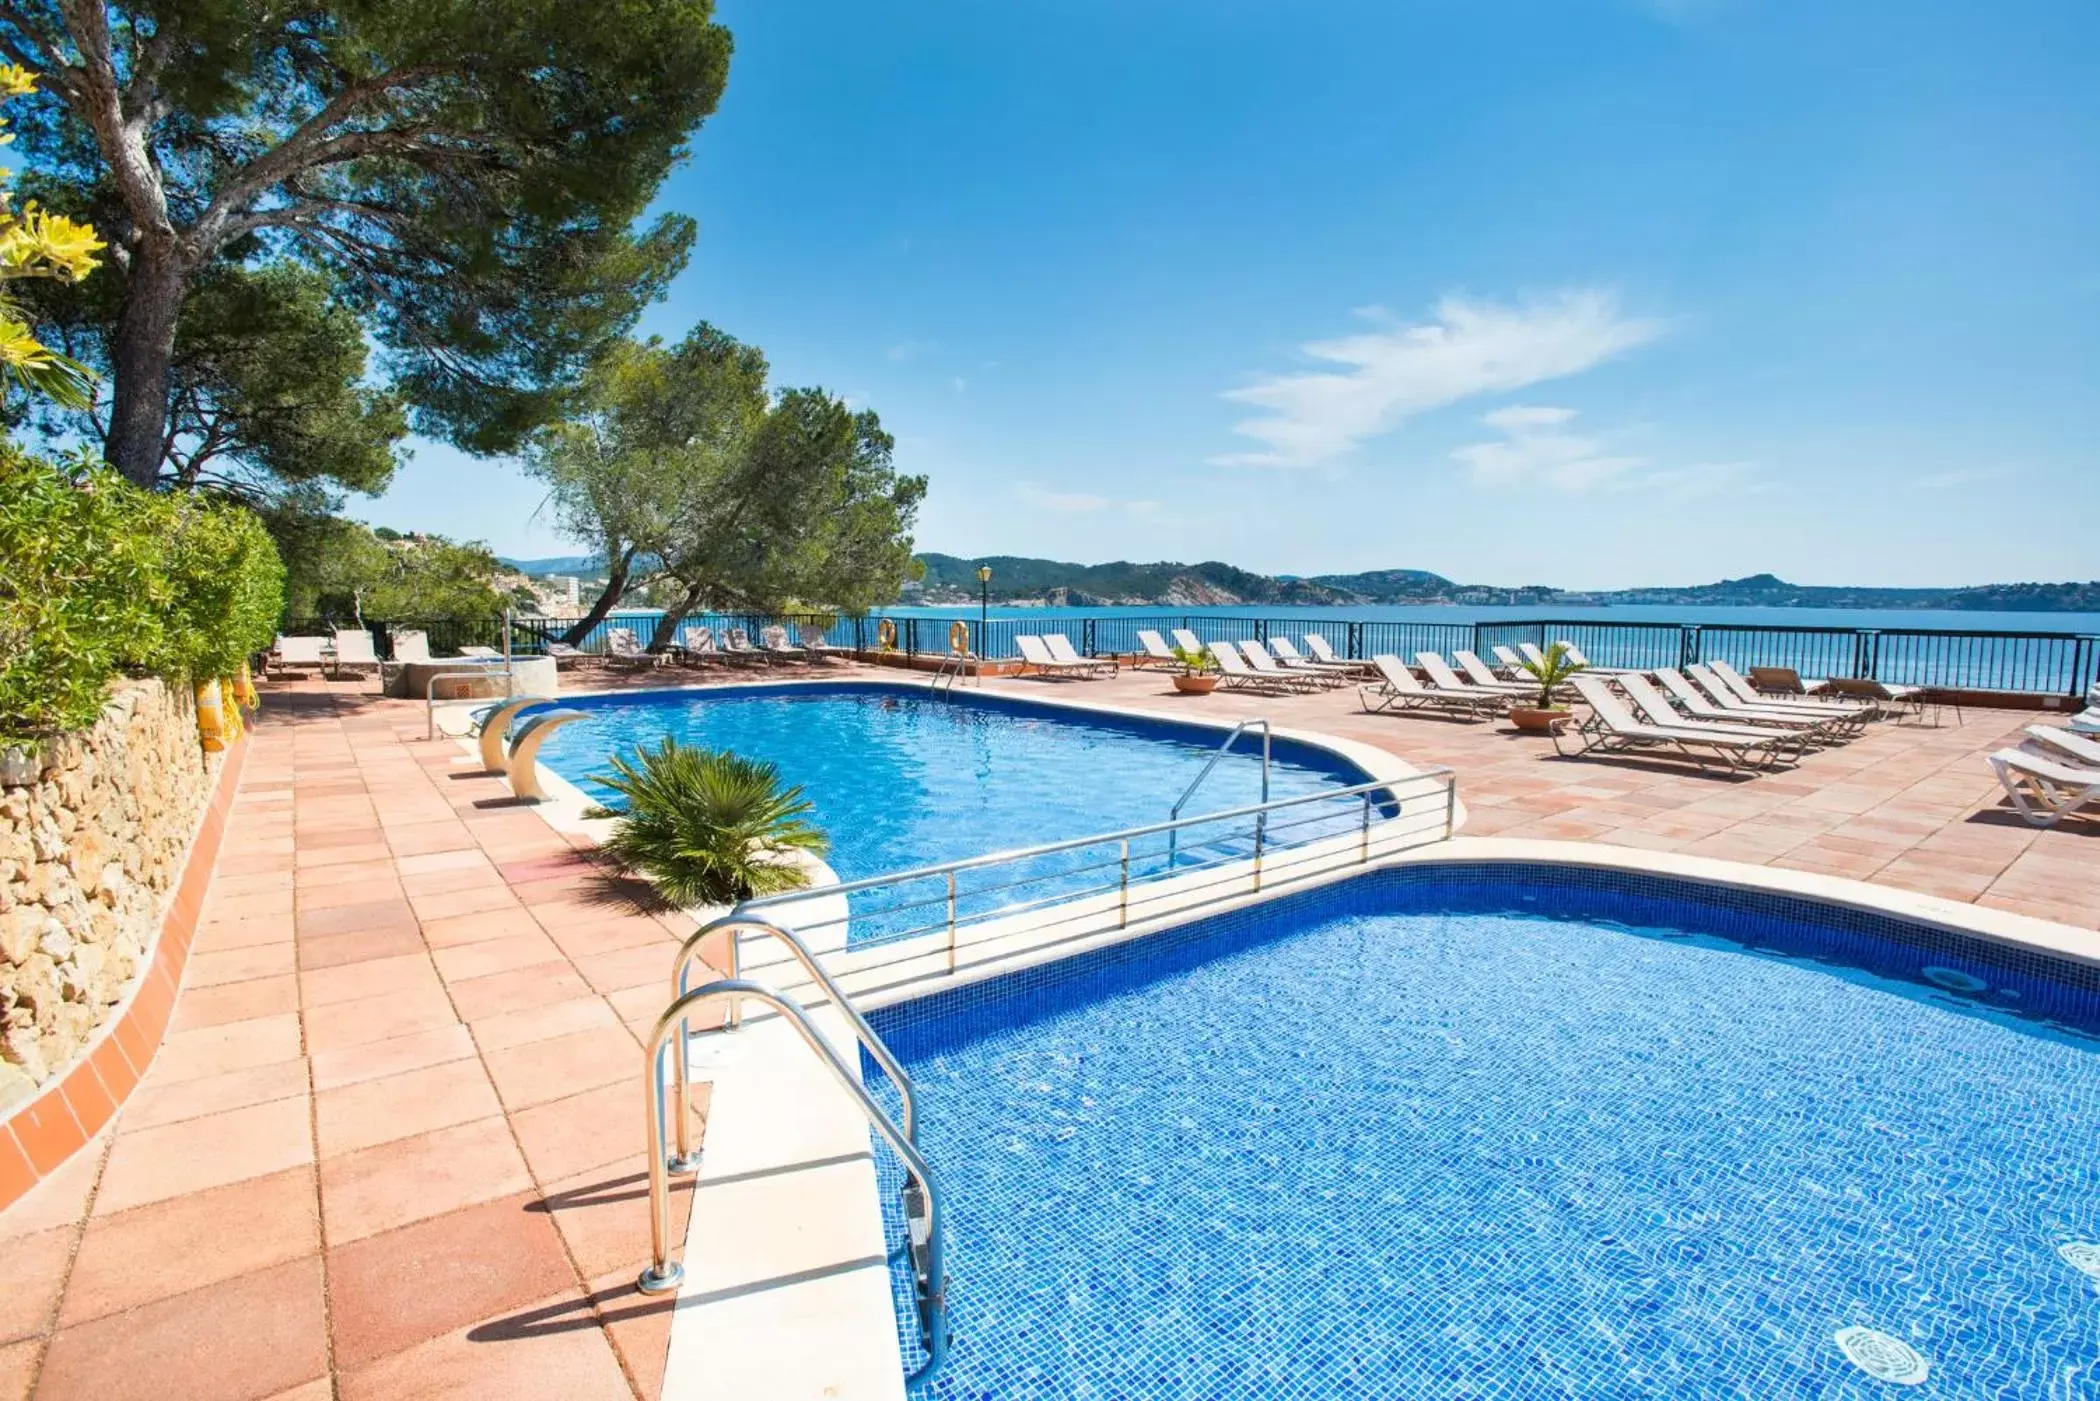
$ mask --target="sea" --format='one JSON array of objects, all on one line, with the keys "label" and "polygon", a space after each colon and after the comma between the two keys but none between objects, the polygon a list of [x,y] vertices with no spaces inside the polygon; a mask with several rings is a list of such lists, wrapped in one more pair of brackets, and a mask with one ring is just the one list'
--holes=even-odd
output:
[{"label": "sea", "polygon": [[[1764,627],[1972,631],[2100,635],[2100,613],[1668,605],[1575,606],[1550,604],[1515,606],[1477,605],[1366,605],[1335,607],[1247,604],[1190,608],[1166,604],[1128,607],[1046,607],[995,605],[984,611],[990,619],[1067,619],[1168,616],[1302,619],[1312,622],[1410,622],[1450,624],[1545,619],[1602,624],[1643,622]],[[922,607],[897,607],[874,610],[880,616],[971,619],[981,611],[974,603]]]}]

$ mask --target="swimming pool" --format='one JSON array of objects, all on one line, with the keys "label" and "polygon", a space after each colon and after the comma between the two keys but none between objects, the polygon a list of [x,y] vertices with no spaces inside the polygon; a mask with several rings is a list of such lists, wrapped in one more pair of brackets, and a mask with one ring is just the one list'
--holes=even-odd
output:
[{"label": "swimming pool", "polygon": [[[541,751],[540,762],[596,799],[608,796],[592,779],[611,753],[627,753],[666,736],[771,760],[789,782],[802,785],[833,845],[828,861],[843,881],[1163,821],[1175,801],[1217,750],[1224,733],[1214,728],[957,691],[951,700],[930,699],[923,688],[848,682],[731,687],[565,698],[562,705],[589,711],[593,720],[554,733]],[[1279,799],[1357,784],[1373,777],[1328,750],[1280,737],[1272,750],[1271,797]],[[1260,801],[1260,739],[1251,735],[1239,741],[1210,774],[1188,814],[1226,810]],[[1357,809],[1314,803],[1292,835],[1302,840],[1349,828]],[[995,873],[961,890],[964,910],[990,902]],[[1138,865],[1160,860],[1164,838],[1138,848]],[[1101,854],[1074,853],[1068,868]]]},{"label": "swimming pool", "polygon": [[1370,874],[1097,953],[880,1011],[873,1020],[917,1081],[924,1145],[948,1200],[953,1351],[937,1397],[1863,1397],[1923,1375],[1926,1396],[2100,1396],[2100,970],[1814,902],[1575,867],[1443,863]]}]

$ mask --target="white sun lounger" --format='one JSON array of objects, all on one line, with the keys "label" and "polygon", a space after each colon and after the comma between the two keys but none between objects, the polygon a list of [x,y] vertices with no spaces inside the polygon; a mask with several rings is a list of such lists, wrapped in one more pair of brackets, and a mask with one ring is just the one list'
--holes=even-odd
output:
[{"label": "white sun lounger", "polygon": [[585,664],[595,659],[591,655],[582,651],[570,644],[550,639],[544,645],[544,654],[555,661],[557,671]]},{"label": "white sun lounger", "polygon": [[1568,754],[1562,747],[1564,735],[1578,745],[1574,753],[1658,751],[1689,759],[1703,768],[1714,760],[1736,771],[1769,768],[1781,758],[1781,739],[1767,736],[1748,740],[1674,725],[1657,725],[1637,719],[1601,676],[1577,674],[1569,681],[1591,713],[1576,725],[1560,727],[1552,733],[1557,753]]},{"label": "white sun lounger", "polygon": [[1314,661],[1324,665],[1346,668],[1354,675],[1361,677],[1378,675],[1378,669],[1371,661],[1344,658],[1334,651],[1333,646],[1325,636],[1317,633],[1304,634],[1307,649]]},{"label": "white sun lounger", "polygon": [[1630,701],[1636,714],[1647,723],[1664,728],[1676,727],[1715,737],[1746,741],[1768,741],[1798,755],[1806,751],[1808,735],[1800,730],[1776,730],[1739,721],[1729,722],[1686,717],[1678,712],[1667,696],[1641,675],[1629,672],[1612,677]]},{"label": "white sun lounger", "polygon": [[2032,740],[2081,765],[2100,768],[2100,741],[2081,733],[2064,728],[2036,724],[2027,726],[2024,731]]},{"label": "white sun lounger", "polygon": [[1041,636],[1053,659],[1068,666],[1084,667],[1097,671],[1104,669],[1111,675],[1118,674],[1121,664],[1114,658],[1092,658],[1081,656],[1064,633],[1053,633]]},{"label": "white sun lounger", "polygon": [[1016,635],[1015,642],[1022,655],[1022,666],[1016,675],[1024,675],[1031,670],[1043,675],[1061,677],[1088,677],[1094,675],[1097,668],[1082,661],[1076,664],[1061,661],[1051,653],[1044,639],[1038,635]]},{"label": "white sun lounger", "polygon": [[330,639],[319,636],[279,636],[276,641],[272,660],[278,667],[311,666],[318,672],[325,667],[324,651]]},{"label": "white sun lounger", "polygon": [[775,658],[761,647],[755,645],[751,642],[748,632],[740,628],[731,628],[726,630],[721,642],[721,652],[728,659],[739,664],[762,664],[770,667]]},{"label": "white sun lounger", "polygon": [[1516,674],[1524,674],[1528,659],[1507,645],[1496,644],[1491,649],[1499,663],[1510,672]]},{"label": "white sun lounger", "polygon": [[1255,669],[1232,643],[1222,641],[1209,644],[1207,650],[1218,665],[1220,672],[1220,687],[1226,690],[1258,692],[1275,695],[1293,693],[1303,689],[1303,682],[1295,678]]},{"label": "white sun lounger", "polygon": [[1416,654],[1416,663],[1427,675],[1437,691],[1458,694],[1468,694],[1491,699],[1506,707],[1517,698],[1517,693],[1500,686],[1480,686],[1463,681],[1451,668],[1441,655],[1432,651],[1421,651]]},{"label": "white sun lounger", "polygon": [[797,629],[801,647],[814,658],[844,658],[851,655],[852,648],[829,643],[827,629],[815,624],[804,624]]},{"label": "white sun lounger", "polygon": [[1987,759],[2013,805],[2025,821],[2034,826],[2049,827],[2082,808],[2100,804],[2100,769],[2073,765],[2024,747],[2000,749]]},{"label": "white sun lounger", "polygon": [[371,667],[376,673],[381,669],[370,632],[362,627],[335,629],[333,651],[333,669],[339,678],[344,667]]},{"label": "white sun lounger", "polygon": [[1870,714],[1859,707],[1843,707],[1833,703],[1791,701],[1776,697],[1746,700],[1704,664],[1692,663],[1685,668],[1689,681],[1727,715],[1748,721],[1760,717],[1818,722],[1829,736],[1850,738],[1861,732]]},{"label": "white sun lounger", "polygon": [[1135,635],[1140,649],[1133,662],[1134,670],[1148,667],[1163,668],[1181,668],[1184,664],[1159,631],[1146,629],[1137,631]]},{"label": "white sun lounger", "polygon": [[792,642],[784,626],[772,625],[761,630],[761,649],[771,657],[787,661],[797,661],[806,665],[813,664],[815,659],[808,650]]},{"label": "white sun lounger", "polygon": [[1730,664],[1724,660],[1716,659],[1703,664],[1694,664],[1687,668],[1694,679],[1707,686],[1709,675],[1734,698],[1747,704],[1764,706],[1781,705],[1800,708],[1806,713],[1845,716],[1863,721],[1878,716],[1880,712],[1877,706],[1822,700],[1806,697],[1783,697],[1760,692]]},{"label": "white sun lounger", "polygon": [[1303,668],[1288,668],[1279,663],[1259,640],[1246,640],[1237,644],[1238,649],[1251,668],[1297,690],[1315,690],[1333,683],[1333,679],[1315,674]]},{"label": "white sun lounger", "polygon": [[405,629],[392,634],[393,661],[397,663],[429,663],[432,659],[429,649],[427,632],[420,629]]},{"label": "white sun lounger", "polygon": [[463,658],[478,660],[497,660],[501,658],[501,652],[496,648],[483,645],[466,645],[459,648],[459,655]]},{"label": "white sun lounger", "polygon": [[636,633],[630,629],[622,627],[609,629],[606,635],[607,646],[606,655],[609,662],[628,669],[648,669],[660,665],[666,660],[664,656],[650,652],[643,647]]},{"label": "white sun lounger", "polygon": [[1358,668],[1352,664],[1326,662],[1303,656],[1287,636],[1277,635],[1269,639],[1267,646],[1275,658],[1283,667],[1326,679],[1332,684],[1343,684],[1358,675]]},{"label": "white sun lounger", "polygon": [[1358,687],[1364,711],[1375,713],[1387,711],[1438,710],[1471,719],[1494,718],[1506,708],[1508,697],[1492,697],[1479,693],[1432,690],[1421,683],[1398,656],[1381,653],[1370,660],[1380,679],[1380,683]]},{"label": "white sun lounger", "polygon": [[688,625],[681,629],[675,644],[675,660],[684,665],[703,668],[708,665],[728,665],[728,659],[722,654],[710,626]]},{"label": "white sun lounger", "polygon": [[1783,706],[1725,706],[1698,689],[1687,677],[1674,668],[1656,669],[1655,676],[1674,703],[1691,717],[1696,719],[1787,730],[1813,736],[1821,742],[1842,742],[1841,723],[1834,717],[1822,717],[1797,711],[1790,713]]},{"label": "white sun lounger", "polygon": [[1500,678],[1471,650],[1455,649],[1452,655],[1461,674],[1468,684],[1479,688],[1501,690],[1514,695],[1536,698],[1540,689],[1538,682],[1523,677],[1513,678]]},{"label": "white sun lounger", "polygon": [[1207,645],[1191,629],[1182,628],[1171,630],[1171,635],[1174,645],[1185,651],[1201,656],[1205,651]]}]

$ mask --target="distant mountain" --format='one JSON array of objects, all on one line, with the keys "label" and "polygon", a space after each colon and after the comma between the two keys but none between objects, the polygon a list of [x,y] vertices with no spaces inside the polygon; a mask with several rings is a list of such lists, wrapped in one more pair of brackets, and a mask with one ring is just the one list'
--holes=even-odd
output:
[{"label": "distant mountain", "polygon": [[1706,585],[1613,591],[1588,596],[1595,602],[1605,604],[1673,604],[1738,606],[1897,609],[1938,609],[1974,611],[2100,611],[2100,581],[2057,583],[2018,583],[1949,588],[1892,588],[1796,585],[1765,573]]},{"label": "distant mountain", "polygon": [[1126,604],[1168,604],[1182,606],[1249,604],[1327,605],[1359,602],[1356,597],[1318,583],[1274,578],[1215,561],[1184,564],[1175,562],[1135,563],[1121,561],[1092,565],[1010,556],[966,558],[930,553],[917,556],[925,568],[921,597],[931,602],[976,600],[979,591],[978,568],[988,565],[992,571],[990,596],[1003,603],[1034,602],[1058,606],[1104,606]]},{"label": "distant mountain", "polygon": [[601,578],[606,573],[604,557],[596,555],[573,555],[530,559],[522,559],[498,556],[498,563],[516,572],[530,576],[561,575],[573,575],[583,578]]}]

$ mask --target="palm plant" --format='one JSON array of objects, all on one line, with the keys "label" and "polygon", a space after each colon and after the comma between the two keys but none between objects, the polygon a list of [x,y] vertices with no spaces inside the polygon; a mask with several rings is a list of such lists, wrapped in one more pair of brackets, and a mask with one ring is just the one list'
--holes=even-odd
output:
[{"label": "palm plant", "polygon": [[1217,663],[1207,648],[1192,650],[1177,645],[1172,649],[1174,656],[1190,675],[1203,675],[1217,669]]},{"label": "palm plant", "polygon": [[640,748],[634,762],[615,754],[611,773],[593,777],[626,800],[616,827],[602,847],[622,868],[647,875],[667,900],[679,906],[724,904],[804,886],[809,882],[804,869],[781,858],[792,850],[822,855],[829,849],[826,835],[806,818],[814,810],[799,785],[784,785],[775,765],[729,752],[684,745],[667,736],[658,748]]},{"label": "palm plant", "polygon": [[1522,664],[1522,670],[1539,684],[1539,696],[1536,708],[1542,711],[1556,709],[1554,693],[1571,677],[1586,668],[1570,659],[1566,642],[1554,642],[1536,659],[1526,659]]}]

